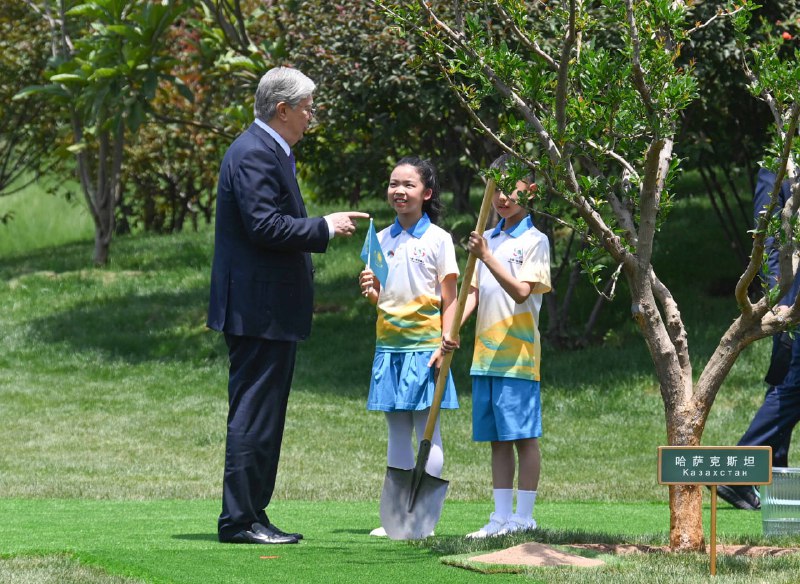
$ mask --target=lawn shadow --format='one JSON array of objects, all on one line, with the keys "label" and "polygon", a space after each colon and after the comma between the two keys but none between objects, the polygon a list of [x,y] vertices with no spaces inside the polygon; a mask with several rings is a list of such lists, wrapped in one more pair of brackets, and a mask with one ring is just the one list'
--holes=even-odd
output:
[{"label": "lawn shadow", "polygon": [[71,243],[3,256],[0,266],[0,279],[7,281],[32,273],[43,271],[65,272],[91,268],[91,246],[85,243]]},{"label": "lawn shadow", "polygon": [[217,542],[219,541],[218,537],[216,533],[194,533],[192,534],[175,534],[170,537],[174,539],[190,541],[210,541]]},{"label": "lawn shadow", "polygon": [[115,237],[112,249],[109,265],[104,267],[95,267],[92,261],[93,242],[79,242],[64,244],[3,256],[0,265],[0,280],[10,280],[32,273],[44,271],[60,273],[93,270],[100,272],[110,272],[119,270],[157,271],[193,268],[210,272],[212,247],[210,236],[204,233],[183,233],[170,236],[144,235]]},{"label": "lawn shadow", "polygon": [[369,529],[363,528],[365,529],[335,529],[331,530],[331,533],[338,534],[365,535],[367,535],[371,532]]},{"label": "lawn shadow", "polygon": [[128,294],[115,297],[82,301],[65,310],[32,321],[30,325],[34,335],[42,342],[68,346],[73,353],[90,352],[101,352],[105,358],[121,360],[133,364],[156,360],[160,361],[191,362],[219,358],[227,354],[221,336],[205,328],[207,293],[205,287],[179,292],[156,292],[144,295]]}]

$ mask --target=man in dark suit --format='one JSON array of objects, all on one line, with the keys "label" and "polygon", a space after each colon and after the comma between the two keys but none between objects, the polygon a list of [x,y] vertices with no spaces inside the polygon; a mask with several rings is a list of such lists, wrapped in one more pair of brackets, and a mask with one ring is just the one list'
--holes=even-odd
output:
[{"label": "man in dark suit", "polygon": [[[793,341],[787,333],[779,333],[773,336],[773,345],[769,368],[765,378],[768,388],[762,405],[754,416],[748,428],[738,443],[739,446],[772,446],[772,467],[787,467],[792,430],[800,419],[800,335],[796,335]],[[719,496],[736,508],[747,510],[760,510],[760,497],[751,485],[720,485],[717,489]],[[755,224],[770,202],[770,198],[777,176],[772,172],[762,168],[758,171],[754,201]],[[780,272],[778,253],[780,243],[769,237],[766,241],[768,273],[762,275],[771,289],[777,285]],[[787,294],[779,302],[779,310],[794,303],[800,288],[800,274],[798,274]],[[775,213],[780,213],[791,195],[790,182],[785,179],[778,194]]]},{"label": "man in dark suit", "polygon": [[224,333],[229,352],[229,399],[222,509],[218,522],[218,535],[221,542],[271,544],[297,543],[303,535],[281,531],[269,520],[266,511],[274,489],[289,393],[293,374],[297,342],[309,337],[313,307],[313,268],[309,252],[324,252],[333,236],[350,236],[355,232],[355,218],[368,218],[367,213],[343,212],[309,219],[295,176],[292,147],[301,139],[313,117],[313,81],[295,69],[280,67],[268,71],[261,79],[255,97],[255,122],[232,143],[222,162],[218,184],[215,241],[207,325]]}]

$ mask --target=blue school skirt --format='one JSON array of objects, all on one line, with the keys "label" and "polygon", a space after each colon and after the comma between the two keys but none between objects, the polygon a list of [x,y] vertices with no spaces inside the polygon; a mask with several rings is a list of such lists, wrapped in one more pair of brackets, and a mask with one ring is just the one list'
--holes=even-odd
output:
[{"label": "blue school skirt", "polygon": [[[436,368],[426,366],[434,351],[398,352],[376,351],[374,359],[367,406],[368,410],[388,412],[402,410],[425,410],[431,406],[436,382],[434,372]],[[448,375],[441,405],[442,409],[455,409],[459,407],[452,375]]]}]

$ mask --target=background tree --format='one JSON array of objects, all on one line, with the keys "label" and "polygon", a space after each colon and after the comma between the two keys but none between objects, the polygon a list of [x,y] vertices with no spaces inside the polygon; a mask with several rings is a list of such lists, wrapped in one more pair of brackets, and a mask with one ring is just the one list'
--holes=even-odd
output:
[{"label": "background tree", "polygon": [[[716,217],[722,227],[732,253],[743,267],[749,262],[751,239],[746,233],[752,226],[752,196],[757,165],[767,144],[771,118],[766,103],[753,99],[748,91],[745,73],[740,66],[742,55],[733,32],[726,27],[708,26],[699,29],[692,34],[680,56],[681,64],[691,63],[699,80],[698,97],[683,111],[675,154],[685,160],[682,166],[687,170],[697,170]],[[771,37],[793,36],[790,30],[797,22],[799,6],[796,0],[785,1],[763,0],[759,9],[759,18],[776,25],[763,30],[754,25],[749,32],[753,42],[761,43]],[[713,17],[719,6],[713,2],[698,2],[694,8],[696,21],[704,22]],[[735,284],[731,283],[724,293],[729,293]]]},{"label": "background tree", "polygon": [[78,0],[66,0],[56,3],[26,0],[26,4],[43,18],[50,28],[53,67],[49,76],[50,85],[28,88],[16,96],[21,99],[33,94],[45,96],[59,106],[69,108],[70,144],[68,150],[75,155],[79,182],[95,225],[94,262],[99,265],[107,263],[115,223],[115,208],[121,197],[121,172],[127,132],[136,131],[145,119],[162,79],[174,79],[170,71],[175,59],[163,51],[163,36],[187,4],[173,1],[158,3],[139,1],[101,0],[85,3]]},{"label": "background tree", "polygon": [[[513,0],[459,3],[464,22],[451,21],[429,1],[383,4],[410,32],[415,30],[426,40],[426,51],[475,121],[503,150],[515,154],[579,217],[574,227],[579,233],[587,232],[591,246],[583,258],[588,275],[597,282],[606,269],[596,261],[602,254],[621,270],[631,297],[632,314],[651,354],[665,410],[667,442],[671,445],[698,446],[713,399],[737,357],[748,344],[800,321],[800,309],[796,304],[787,315],[778,315],[773,308],[793,280],[792,250],[795,244],[796,202],[788,203],[780,222],[768,224],[785,242],[780,289],[752,304],[746,293],[761,264],[769,210],[756,231],[752,258],[737,287],[736,297],[740,312],[695,380],[687,335],[676,300],[651,263],[657,228],[668,215],[671,197],[670,186],[680,163],[673,152],[681,115],[699,91],[691,63],[683,65],[679,58],[687,39],[699,30],[729,19],[736,23],[739,45],[743,49],[754,3],[742,2],[722,8],[705,22],[697,22],[688,3],[665,0],[606,0],[586,5],[579,0],[529,4]],[[795,183],[792,142],[797,132],[797,60],[780,62],[773,41],[753,50],[754,65],[748,69],[752,87],[772,108],[777,129],[773,166],[783,179],[787,165]],[[700,489],[695,486],[671,486],[670,491],[670,544],[675,549],[704,550]],[[487,97],[501,98],[508,113],[495,133],[481,104]],[[547,50],[541,39],[556,36],[559,50]],[[487,23],[504,22],[502,35]],[[510,185],[525,169],[521,168],[509,178]],[[800,199],[797,183],[793,199]]]},{"label": "background tree", "polygon": [[117,232],[138,228],[159,233],[180,232],[187,220],[196,230],[199,219],[209,223],[213,216],[219,165],[226,149],[241,129],[251,122],[252,113],[242,106],[243,93],[253,94],[240,86],[258,79],[251,71],[255,66],[262,67],[261,61],[237,68],[236,72],[247,71],[246,77],[231,72],[230,48],[221,29],[208,11],[191,7],[165,35],[165,51],[174,56],[176,61],[172,69],[176,82],[162,80],[160,90],[151,102],[151,114],[127,146],[122,178],[125,195],[117,210]]},{"label": "background tree", "polygon": [[362,196],[383,198],[386,180],[392,165],[399,157],[411,154],[433,158],[439,171],[443,189],[452,191],[455,211],[470,211],[469,193],[479,168],[491,161],[498,151],[486,138],[475,132],[452,94],[441,91],[436,69],[423,61],[414,37],[399,37],[391,32],[391,24],[372,4],[351,0],[336,3],[287,1],[275,4],[271,11],[285,39],[285,59],[309,75],[319,86],[315,99],[318,106],[318,125],[301,144],[302,154],[301,176],[312,185],[320,199],[347,198],[355,207]]},{"label": "background tree", "polygon": [[42,114],[44,97],[40,96],[29,101],[21,101],[12,99],[23,87],[42,83],[44,71],[50,55],[48,29],[39,17],[33,14],[20,2],[10,2],[0,13],[0,195],[12,194],[36,179],[44,171],[51,168],[54,158],[50,153],[57,144],[58,124],[45,119]]}]

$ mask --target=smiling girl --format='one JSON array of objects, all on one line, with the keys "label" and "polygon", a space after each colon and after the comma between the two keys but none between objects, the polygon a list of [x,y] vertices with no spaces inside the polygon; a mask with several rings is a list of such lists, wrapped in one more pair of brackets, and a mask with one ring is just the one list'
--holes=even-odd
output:
[{"label": "smiling girl", "polygon": [[[387,466],[404,469],[414,468],[414,447],[411,434],[416,430],[417,442],[422,438],[435,387],[436,373],[442,359],[442,330],[449,330],[456,308],[458,269],[453,242],[449,233],[435,225],[440,210],[439,187],[435,168],[430,161],[409,157],[399,161],[391,174],[387,191],[387,201],[397,214],[393,224],[377,234],[390,269],[383,289],[371,270],[366,269],[360,273],[361,294],[377,306],[376,345],[367,409],[385,412],[388,429]],[[443,465],[442,439],[437,419],[426,469],[431,476],[440,477]],[[441,408],[450,409],[459,407],[454,384],[447,371],[448,378]],[[381,526],[370,535],[386,536]]]}]

